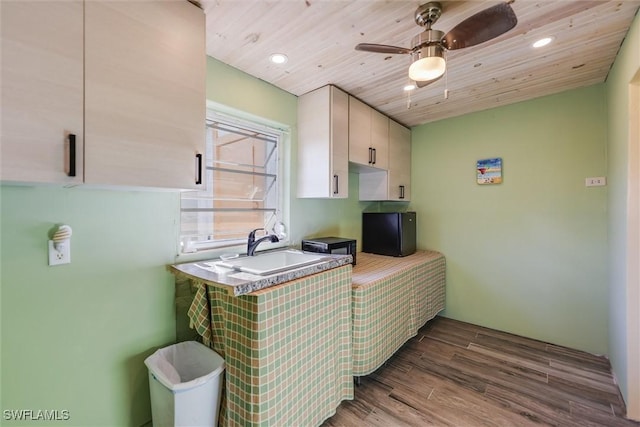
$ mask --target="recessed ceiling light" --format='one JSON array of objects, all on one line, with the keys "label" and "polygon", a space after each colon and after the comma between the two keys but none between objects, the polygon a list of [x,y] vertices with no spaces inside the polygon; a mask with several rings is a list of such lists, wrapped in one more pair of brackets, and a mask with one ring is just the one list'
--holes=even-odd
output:
[{"label": "recessed ceiling light", "polygon": [[275,64],[283,64],[287,62],[288,61],[288,57],[284,54],[279,53],[275,53],[270,56],[270,61]]},{"label": "recessed ceiling light", "polygon": [[405,90],[403,91],[411,91],[417,88],[416,87],[414,84],[408,84],[406,85],[405,85],[403,89]]},{"label": "recessed ceiling light", "polygon": [[554,39],[554,37],[546,37],[541,39],[540,39],[535,42],[534,42],[532,46],[535,48],[539,48],[547,45],[553,41]]}]

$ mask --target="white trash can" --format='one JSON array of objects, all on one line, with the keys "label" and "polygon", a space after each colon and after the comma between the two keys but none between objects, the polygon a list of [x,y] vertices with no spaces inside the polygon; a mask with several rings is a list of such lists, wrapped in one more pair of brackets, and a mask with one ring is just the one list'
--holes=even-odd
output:
[{"label": "white trash can", "polygon": [[153,427],[168,426],[217,426],[218,415],[221,397],[224,366],[224,359],[211,349],[195,341],[187,341],[164,348],[158,350],[144,361],[149,371],[149,379]]}]

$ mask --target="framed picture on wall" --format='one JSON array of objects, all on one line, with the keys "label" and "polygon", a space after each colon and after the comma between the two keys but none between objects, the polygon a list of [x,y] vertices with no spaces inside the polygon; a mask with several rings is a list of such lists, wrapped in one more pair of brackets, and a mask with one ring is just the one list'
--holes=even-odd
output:
[{"label": "framed picture on wall", "polygon": [[477,176],[477,183],[482,185],[487,184],[498,184],[502,183],[502,158],[492,158],[488,159],[478,160],[476,168]]}]

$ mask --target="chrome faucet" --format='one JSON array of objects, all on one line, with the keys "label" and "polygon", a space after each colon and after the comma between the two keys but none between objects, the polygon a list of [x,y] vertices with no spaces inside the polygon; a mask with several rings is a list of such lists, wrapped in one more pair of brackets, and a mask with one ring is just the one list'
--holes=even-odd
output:
[{"label": "chrome faucet", "polygon": [[257,240],[255,238],[255,232],[259,230],[264,230],[264,228],[258,228],[251,231],[248,236],[247,253],[248,256],[254,256],[254,253],[258,245],[265,240],[269,240],[273,243],[280,242],[277,236],[273,234],[269,234]]}]

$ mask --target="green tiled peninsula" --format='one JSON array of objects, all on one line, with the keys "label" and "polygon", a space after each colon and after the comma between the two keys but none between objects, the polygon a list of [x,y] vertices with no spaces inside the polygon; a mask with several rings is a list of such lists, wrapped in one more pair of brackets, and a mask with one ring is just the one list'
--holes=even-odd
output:
[{"label": "green tiled peninsula", "polygon": [[419,251],[402,259],[359,252],[357,265],[345,264],[239,296],[230,284],[218,283],[202,269],[190,269],[188,265],[171,266],[170,270],[176,275],[177,324],[189,318],[189,325],[183,324],[177,332],[178,340],[199,339],[224,357],[227,368],[220,420],[220,426],[319,425],[333,413],[342,400],[353,398],[353,377],[368,375],[380,366],[422,326],[445,307],[445,256],[434,251]]},{"label": "green tiled peninsula", "polygon": [[353,356],[353,375],[357,377],[368,375],[377,369],[388,359],[428,321],[432,319],[445,308],[446,262],[444,255],[435,251],[421,250],[409,256],[398,258],[365,253],[357,253],[358,262],[352,273],[352,334]]},{"label": "green tiled peninsula", "polygon": [[224,287],[174,271],[178,288],[190,287],[196,293],[188,312],[191,324],[206,345],[210,346],[226,360],[225,383],[219,426],[234,426],[318,425],[333,414],[342,400],[353,399],[351,328],[351,268],[350,264],[236,297]]}]

